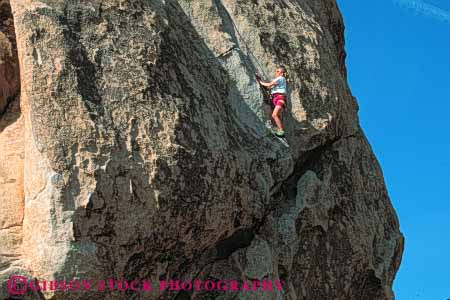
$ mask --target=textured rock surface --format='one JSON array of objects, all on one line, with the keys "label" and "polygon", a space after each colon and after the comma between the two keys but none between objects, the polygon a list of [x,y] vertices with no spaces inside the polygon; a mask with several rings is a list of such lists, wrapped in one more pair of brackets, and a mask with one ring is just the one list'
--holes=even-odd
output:
[{"label": "textured rock surface", "polygon": [[13,21],[11,13],[11,9],[8,1],[2,0],[0,2],[0,114],[3,114],[7,108],[8,104],[12,102],[18,96],[20,83],[19,76],[19,69],[17,55],[17,49],[15,41]]},{"label": "textured rock surface", "polygon": [[[403,243],[397,218],[388,198],[380,168],[358,124],[356,103],[347,85],[342,18],[334,0],[295,1],[176,0],[111,0],[103,1],[11,0],[20,66],[20,111],[13,91],[18,85],[16,68],[2,66],[2,110],[0,139],[1,157],[0,275],[3,282],[9,275],[21,272],[39,279],[86,278],[93,280],[112,278],[161,280],[207,278],[247,280],[255,279],[284,280],[283,292],[178,293],[163,293],[157,290],[144,294],[128,293],[126,299],[256,299],[392,299],[392,282],[401,260]],[[253,74],[256,70],[270,77],[277,64],[286,64],[290,75],[289,110],[285,118],[289,148],[265,132],[266,108]],[[44,292],[32,298],[64,299],[122,299],[125,293],[107,290],[87,295],[82,293]],[[2,58],[11,66],[17,65],[11,23],[3,23],[1,39]],[[10,20],[8,3],[3,0],[1,17]]]},{"label": "textured rock surface", "polygon": [[24,159],[24,122],[20,112],[19,101],[20,86],[19,69],[12,16],[9,2],[2,0],[0,4],[0,280],[8,273],[15,272],[25,272],[20,260],[22,255],[21,245],[22,239],[22,227],[24,203],[23,167]]}]

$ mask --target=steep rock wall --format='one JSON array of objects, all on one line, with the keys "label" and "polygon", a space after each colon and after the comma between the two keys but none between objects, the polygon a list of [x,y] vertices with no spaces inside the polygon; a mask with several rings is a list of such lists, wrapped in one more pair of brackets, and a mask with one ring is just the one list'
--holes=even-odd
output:
[{"label": "steep rock wall", "polygon": [[[253,294],[234,292],[218,295],[203,293],[163,293],[156,290],[144,295],[129,293],[127,299],[167,298],[182,299],[248,299],[392,299],[392,282],[401,260],[403,241],[397,218],[388,198],[380,168],[358,124],[356,103],[347,85],[342,18],[334,0],[294,1],[169,0],[101,1],[11,0],[21,72],[20,120],[4,128],[0,145],[19,158],[16,163],[7,160],[19,170],[2,176],[2,211],[20,208],[11,214],[2,213],[2,220],[14,219],[17,242],[1,244],[1,251],[18,256],[15,269],[2,265],[1,278],[22,270],[38,279],[81,278],[99,279],[112,278],[163,280],[174,278],[186,280],[197,278],[282,279],[286,283],[282,292]],[[266,132],[267,108],[254,77],[256,71],[269,77],[278,63],[286,65],[290,75],[288,112],[284,116],[290,148]],[[109,290],[86,295],[57,292],[38,293],[31,297],[53,299],[121,299],[123,293]],[[16,149],[3,146],[17,139]],[[13,174],[24,174],[13,182]]]},{"label": "steep rock wall", "polygon": [[16,272],[26,272],[21,262],[22,252],[21,246],[22,240],[22,230],[24,203],[23,167],[24,161],[24,121],[20,111],[20,89],[19,66],[11,9],[8,1],[2,0],[0,4],[0,204],[0,276],[2,280],[7,273]]}]

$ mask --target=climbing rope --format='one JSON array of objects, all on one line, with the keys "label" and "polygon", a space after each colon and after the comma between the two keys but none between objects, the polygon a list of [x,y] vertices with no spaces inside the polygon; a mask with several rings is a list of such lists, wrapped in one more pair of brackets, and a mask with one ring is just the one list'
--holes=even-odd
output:
[{"label": "climbing rope", "polygon": [[[247,42],[243,37],[233,19],[231,15],[223,4],[222,3],[223,8],[227,11],[227,13],[229,16],[232,24],[238,37],[242,42],[242,43],[245,47],[246,51],[245,51],[247,56],[252,62],[256,63],[257,67],[257,70],[259,66],[259,68],[258,72],[261,72],[266,78],[268,77],[264,70],[259,61],[253,53]],[[240,47],[236,46],[235,49],[240,49]],[[221,0],[218,1],[221,2]]]},{"label": "climbing rope", "polygon": [[[252,63],[256,64],[256,68],[259,74],[263,74],[265,78],[269,78],[268,77],[259,61],[253,53],[247,42],[243,37],[233,19],[230,14],[226,8],[222,3],[221,0],[217,0],[220,4],[226,11],[229,17],[238,38],[242,43],[245,47],[246,51],[245,52],[246,55]],[[207,58],[204,60],[209,60],[217,58],[222,58],[229,54],[234,50],[243,50],[239,46],[235,45],[229,49],[213,57]],[[187,12],[191,20],[193,19],[191,1],[187,1]]]},{"label": "climbing rope", "polygon": [[[266,79],[267,78],[268,78],[267,74],[264,72],[264,68],[261,65],[259,61],[253,53],[245,40],[240,33],[233,19],[231,19],[232,24],[235,29],[237,34],[242,41],[242,42],[245,46],[247,54],[251,61],[256,63],[259,68],[259,70],[258,71],[262,73]],[[253,61],[252,59],[253,57]]]}]

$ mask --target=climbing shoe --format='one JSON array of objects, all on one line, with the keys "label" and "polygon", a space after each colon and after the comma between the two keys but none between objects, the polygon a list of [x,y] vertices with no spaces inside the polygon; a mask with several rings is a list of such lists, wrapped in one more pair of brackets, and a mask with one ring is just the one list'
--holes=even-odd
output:
[{"label": "climbing shoe", "polygon": [[279,130],[279,129],[275,131],[275,135],[278,137],[283,138],[285,137],[285,132],[283,130]]},{"label": "climbing shoe", "polygon": [[280,138],[284,138],[285,136],[285,132],[282,130],[277,128],[273,128],[272,131],[274,135]]}]

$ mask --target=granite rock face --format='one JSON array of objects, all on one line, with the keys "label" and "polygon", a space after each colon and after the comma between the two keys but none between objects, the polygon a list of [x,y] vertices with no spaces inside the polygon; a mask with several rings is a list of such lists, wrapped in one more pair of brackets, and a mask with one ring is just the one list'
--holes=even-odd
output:
[{"label": "granite rock face", "polygon": [[6,0],[1,0],[0,3],[0,114],[4,113],[10,103],[12,103],[19,94],[20,85],[19,72],[17,53],[17,47],[15,42],[15,38],[13,22],[10,5]]},{"label": "granite rock face", "polygon": [[24,120],[20,111],[20,89],[19,66],[11,8],[8,1],[0,0],[0,7],[0,278],[4,278],[7,272],[23,273],[27,270],[23,268],[21,244],[22,240],[22,227],[24,204]]},{"label": "granite rock face", "polygon": [[[392,283],[401,260],[403,249],[403,236],[386,190],[381,170],[358,123],[356,102],[347,85],[342,17],[334,0],[251,0],[94,0],[90,1],[46,0],[1,0],[0,32],[0,151],[0,261],[1,299],[8,298],[8,276],[19,275],[42,280],[86,279],[97,282],[111,278],[157,282],[174,279],[187,281],[233,279],[242,283],[248,280],[281,280],[283,289],[279,291],[161,291],[157,288],[141,293],[113,290],[72,292],[60,290],[28,291],[27,299],[229,299],[298,300],[302,299],[393,300]],[[279,63],[285,65],[290,73],[288,110],[284,115],[289,148],[267,132],[265,125],[271,114],[253,74],[259,71],[268,81]]]}]

